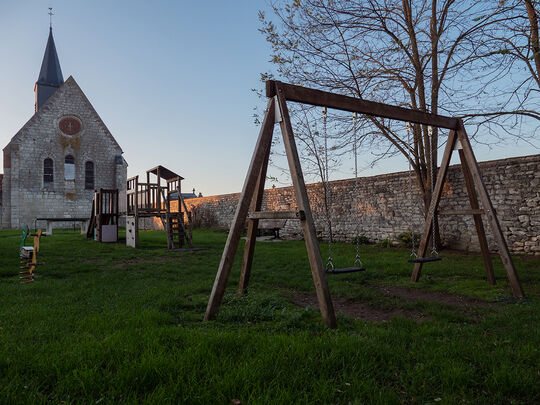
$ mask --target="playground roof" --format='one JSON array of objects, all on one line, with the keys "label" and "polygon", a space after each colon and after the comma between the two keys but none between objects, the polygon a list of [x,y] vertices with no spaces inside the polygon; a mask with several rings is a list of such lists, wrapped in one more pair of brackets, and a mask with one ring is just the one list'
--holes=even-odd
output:
[{"label": "playground roof", "polygon": [[178,178],[181,180],[185,179],[184,178],[170,170],[160,165],[157,166],[151,169],[147,170],[147,173],[151,173],[157,176],[159,172],[159,177],[160,177],[166,180],[170,180],[173,179]]}]

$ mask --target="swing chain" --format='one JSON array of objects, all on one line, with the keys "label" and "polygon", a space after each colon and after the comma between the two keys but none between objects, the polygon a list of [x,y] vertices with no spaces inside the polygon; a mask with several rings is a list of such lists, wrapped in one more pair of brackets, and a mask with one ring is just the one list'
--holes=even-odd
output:
[{"label": "swing chain", "polygon": [[329,257],[328,257],[325,269],[327,271],[332,271],[334,270],[334,266],[332,258],[331,249],[330,243],[329,245]]},{"label": "swing chain", "polygon": [[[433,129],[431,126],[428,126],[428,135],[430,143],[430,172],[431,194],[431,199],[433,199],[434,178],[433,177],[434,173],[433,166],[433,150],[432,145],[433,137],[432,139]],[[436,230],[435,212],[432,217],[432,249],[430,255],[433,256],[438,256],[439,255],[437,250],[435,230]]]},{"label": "swing chain", "polygon": [[326,206],[328,229],[328,257],[326,265],[326,270],[334,271],[334,266],[332,256],[332,227],[330,207],[330,199],[329,180],[328,157],[328,150],[327,127],[327,109],[324,105],[322,108],[323,122],[323,132],[325,145],[324,146],[325,155],[324,182],[324,188],[325,194]]},{"label": "swing chain", "polygon": [[[413,200],[412,179],[412,174],[411,157],[409,152],[408,157],[409,183],[409,197],[411,208],[414,204]],[[411,258],[416,259],[418,256],[415,247],[415,242],[416,244],[414,230],[412,223],[412,216],[411,218],[410,228],[411,238],[411,242],[412,248],[410,256]],[[410,122],[406,122],[407,143],[407,147],[410,149],[411,148],[410,141],[411,126]]]},{"label": "swing chain", "polygon": [[[354,194],[358,204],[358,157],[357,132],[357,113],[353,111],[353,121],[354,143],[354,163],[355,185],[355,189]],[[360,257],[360,243],[359,230],[360,228],[359,219],[357,219],[356,228],[356,254],[353,266],[364,267]]]}]

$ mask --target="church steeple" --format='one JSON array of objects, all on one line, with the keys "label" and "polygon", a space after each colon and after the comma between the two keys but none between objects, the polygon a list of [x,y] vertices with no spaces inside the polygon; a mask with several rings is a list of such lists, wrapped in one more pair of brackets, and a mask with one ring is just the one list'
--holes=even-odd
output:
[{"label": "church steeple", "polygon": [[41,107],[64,81],[52,33],[52,27],[51,25],[47,43],[38,79],[35,86],[35,93],[36,99],[35,110],[38,111]]}]

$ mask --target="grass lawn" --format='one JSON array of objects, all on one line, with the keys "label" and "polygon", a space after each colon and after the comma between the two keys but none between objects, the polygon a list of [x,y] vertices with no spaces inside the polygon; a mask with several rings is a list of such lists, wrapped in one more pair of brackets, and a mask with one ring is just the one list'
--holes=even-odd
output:
[{"label": "grass lawn", "polygon": [[[141,232],[141,248],[136,250],[120,244],[98,244],[73,231],[56,231],[54,236],[43,238],[35,284],[20,285],[17,278],[20,231],[0,231],[0,403],[151,403],[230,404],[237,398],[242,404],[291,403],[344,404],[382,403],[481,404],[540,403],[540,258],[514,256],[514,261],[528,299],[513,300],[500,259],[494,256],[497,286],[487,285],[481,258],[475,255],[448,253],[441,262],[425,264],[420,283],[410,284],[411,263],[407,263],[409,252],[405,249],[364,246],[360,249],[367,272],[329,276],[329,284],[338,312],[338,328],[332,331],[323,326],[314,299],[314,289],[303,242],[257,243],[249,294],[241,299],[236,296],[241,257],[239,250],[218,319],[204,324],[202,319],[227,235],[199,229],[194,236],[196,245],[210,249],[196,252],[167,252],[164,232]],[[340,244],[335,247],[337,266],[351,266],[355,247]]]}]

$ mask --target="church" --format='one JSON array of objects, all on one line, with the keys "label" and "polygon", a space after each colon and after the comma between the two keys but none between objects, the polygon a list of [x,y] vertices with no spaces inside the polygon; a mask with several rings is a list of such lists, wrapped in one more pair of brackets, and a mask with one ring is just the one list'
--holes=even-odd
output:
[{"label": "church", "polygon": [[26,225],[32,226],[35,217],[62,218],[90,218],[94,189],[117,189],[121,192],[126,189],[127,164],[122,156],[123,151],[72,76],[64,82],[51,27],[38,79],[35,85],[35,113],[3,149],[3,172],[0,176],[1,191],[0,228],[20,228]]}]

